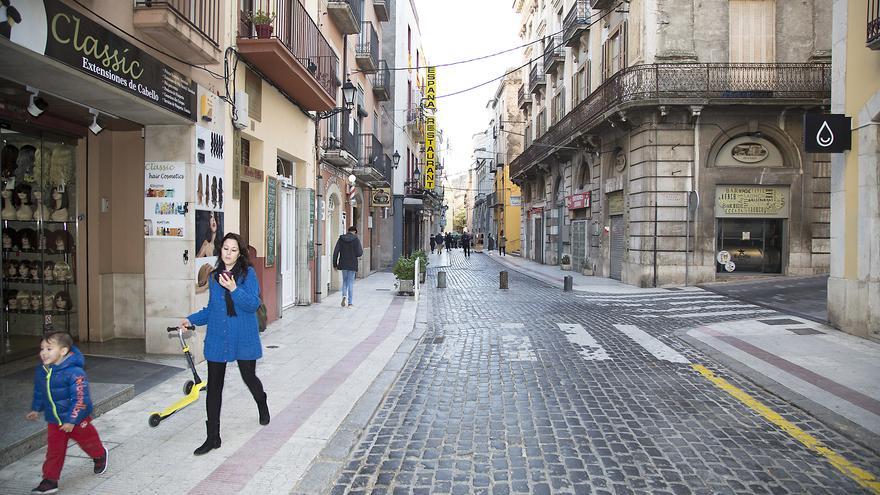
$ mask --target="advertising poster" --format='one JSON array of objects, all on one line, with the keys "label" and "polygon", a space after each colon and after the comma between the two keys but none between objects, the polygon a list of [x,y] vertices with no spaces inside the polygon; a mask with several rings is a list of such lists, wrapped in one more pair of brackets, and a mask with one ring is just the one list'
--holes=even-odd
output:
[{"label": "advertising poster", "polygon": [[185,236],[185,162],[148,162],[145,164],[144,233],[145,237],[171,237],[180,238]]},{"label": "advertising poster", "polygon": [[195,185],[194,203],[195,217],[195,260],[194,267],[196,279],[196,293],[207,292],[209,275],[217,261],[225,232],[224,227],[224,157],[226,144],[223,134],[214,132],[207,128],[196,126]]}]

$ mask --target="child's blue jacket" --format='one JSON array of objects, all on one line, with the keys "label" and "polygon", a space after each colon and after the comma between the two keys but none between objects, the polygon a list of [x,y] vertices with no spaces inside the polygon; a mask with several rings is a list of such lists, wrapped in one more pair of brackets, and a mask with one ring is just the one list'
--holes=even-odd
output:
[{"label": "child's blue jacket", "polygon": [[31,408],[34,411],[43,412],[47,422],[60,425],[65,424],[78,424],[91,415],[93,409],[87,376],[84,370],[84,357],[77,347],[73,347],[65,360],[56,365],[38,365],[35,372],[33,400]]},{"label": "child's blue jacket", "polygon": [[255,270],[250,266],[242,280],[237,280],[237,289],[230,293],[237,316],[228,316],[225,299],[226,289],[219,284],[213,272],[209,278],[209,300],[207,306],[187,318],[195,326],[208,325],[204,343],[204,356],[208,361],[221,362],[230,362],[238,360],[256,360],[263,356],[256,313],[261,303],[259,283]]}]

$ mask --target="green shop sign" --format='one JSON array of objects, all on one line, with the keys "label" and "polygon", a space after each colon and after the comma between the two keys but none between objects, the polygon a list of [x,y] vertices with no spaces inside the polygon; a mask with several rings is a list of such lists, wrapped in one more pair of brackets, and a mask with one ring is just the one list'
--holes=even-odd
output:
[{"label": "green shop sign", "polygon": [[151,56],[81,13],[74,10],[57,0],[15,2],[22,22],[11,24],[10,29],[0,32],[0,36],[7,38],[12,42],[67,65],[104,82],[191,120],[195,121],[196,86],[189,78]]}]

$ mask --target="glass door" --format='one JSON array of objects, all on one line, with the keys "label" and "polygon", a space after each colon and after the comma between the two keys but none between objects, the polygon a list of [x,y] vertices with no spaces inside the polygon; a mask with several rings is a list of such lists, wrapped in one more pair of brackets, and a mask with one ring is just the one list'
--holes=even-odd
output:
[{"label": "glass door", "polygon": [[0,143],[2,147],[2,180],[0,190],[2,201],[0,232],[2,236],[2,283],[0,287],[0,320],[3,326],[0,339],[0,360],[5,361],[34,353],[38,348],[42,334],[48,330],[63,330],[78,338],[76,313],[79,309],[77,278],[76,140],[46,134],[22,132],[0,128]]}]

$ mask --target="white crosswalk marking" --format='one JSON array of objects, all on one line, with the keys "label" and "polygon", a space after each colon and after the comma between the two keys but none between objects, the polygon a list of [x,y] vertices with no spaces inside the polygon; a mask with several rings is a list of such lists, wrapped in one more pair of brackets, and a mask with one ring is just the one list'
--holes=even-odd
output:
[{"label": "white crosswalk marking", "polygon": [[626,335],[637,343],[658,359],[670,362],[677,363],[690,364],[689,360],[673,349],[637,327],[633,325],[614,324],[614,327]]},{"label": "white crosswalk marking", "polygon": [[[659,313],[670,312],[706,310],[711,310],[728,309],[732,306],[728,303],[723,304],[699,305],[676,307],[664,309],[646,308],[637,309],[637,311],[644,312],[655,312]],[[758,306],[747,304],[742,304],[737,306],[737,308],[745,309],[746,308],[759,308]]]},{"label": "white crosswalk marking", "polygon": [[726,296],[705,291],[697,288],[687,290],[659,292],[655,291],[639,294],[584,294],[576,296],[583,300],[601,305],[606,304],[617,306],[632,317],[644,319],[657,318],[667,318],[686,319],[706,317],[718,317],[747,315],[762,316],[775,312],[772,310],[764,309],[756,305],[731,300]]},{"label": "white crosswalk marking", "polygon": [[528,336],[510,335],[502,335],[501,342],[501,354],[509,361],[537,361],[538,359],[533,347],[531,340]]},{"label": "white crosswalk marking", "polygon": [[754,310],[741,310],[721,311],[697,313],[671,314],[666,316],[672,318],[694,318],[701,317],[724,316],[751,314],[757,314],[774,313],[776,310],[764,309],[756,309]]},{"label": "white crosswalk marking", "polygon": [[565,335],[570,342],[582,347],[580,353],[586,360],[610,360],[611,358],[603,347],[586,330],[581,324],[559,323],[555,323]]}]

